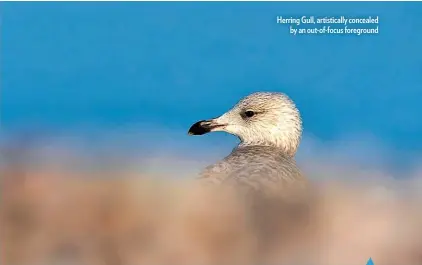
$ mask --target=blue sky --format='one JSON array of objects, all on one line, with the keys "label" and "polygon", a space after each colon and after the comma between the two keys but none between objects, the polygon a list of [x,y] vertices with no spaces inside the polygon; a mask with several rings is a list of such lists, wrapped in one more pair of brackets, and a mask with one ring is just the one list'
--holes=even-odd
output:
[{"label": "blue sky", "polygon": [[[399,152],[417,152],[422,149],[422,51],[421,3],[305,2],[230,3],[216,2],[191,3],[153,2],[100,3],[90,2],[46,3],[1,3],[1,123],[3,130],[10,131],[33,126],[61,130],[89,127],[108,129],[143,124],[152,126],[172,128],[183,133],[173,136],[186,140],[186,131],[193,122],[221,114],[243,96],[253,91],[264,90],[285,92],[295,100],[303,116],[306,134],[324,142],[364,135],[363,139],[373,139]],[[380,34],[373,36],[292,36],[285,25],[276,24],[276,15],[289,16],[313,15],[318,16],[380,16]]]}]

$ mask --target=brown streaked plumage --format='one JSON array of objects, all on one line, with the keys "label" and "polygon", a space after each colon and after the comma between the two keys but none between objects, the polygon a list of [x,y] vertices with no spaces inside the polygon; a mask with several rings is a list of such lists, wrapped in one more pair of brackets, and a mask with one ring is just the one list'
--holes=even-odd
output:
[{"label": "brown streaked plumage", "polygon": [[241,194],[245,195],[244,200],[251,204],[251,219],[257,224],[257,228],[263,242],[269,242],[279,232],[275,229],[281,229],[284,237],[286,231],[280,224],[287,224],[288,230],[308,216],[308,183],[297,166],[294,158],[302,135],[302,123],[299,111],[291,99],[283,93],[271,92],[256,92],[242,99],[230,110],[219,117],[209,120],[203,120],[194,124],[188,132],[192,135],[201,135],[205,133],[216,131],[223,131],[235,135],[240,139],[240,143],[228,156],[214,164],[207,167],[201,173],[200,180],[218,185],[227,184],[237,187]]}]

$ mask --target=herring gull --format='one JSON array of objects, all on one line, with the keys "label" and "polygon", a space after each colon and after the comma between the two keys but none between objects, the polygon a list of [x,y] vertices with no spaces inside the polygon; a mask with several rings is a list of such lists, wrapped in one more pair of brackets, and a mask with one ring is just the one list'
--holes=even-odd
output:
[{"label": "herring gull", "polygon": [[[307,196],[308,182],[297,167],[294,157],[301,139],[302,131],[302,123],[300,114],[294,103],[287,95],[277,92],[257,92],[242,98],[231,110],[216,118],[199,121],[192,125],[189,131],[189,135],[202,135],[210,132],[221,131],[235,135],[240,139],[240,143],[228,156],[216,163],[205,168],[200,175],[200,180],[213,183],[218,185],[229,184],[244,188],[248,191],[252,191],[253,196],[261,198],[281,198],[286,205],[294,205],[294,207],[286,207],[302,213],[303,207],[296,207],[300,205],[307,205],[304,200]],[[260,211],[253,214],[260,219],[267,219],[268,215]],[[265,212],[275,213],[274,206]],[[276,204],[277,209],[281,208],[279,199]],[[262,224],[269,229],[268,225]]]}]

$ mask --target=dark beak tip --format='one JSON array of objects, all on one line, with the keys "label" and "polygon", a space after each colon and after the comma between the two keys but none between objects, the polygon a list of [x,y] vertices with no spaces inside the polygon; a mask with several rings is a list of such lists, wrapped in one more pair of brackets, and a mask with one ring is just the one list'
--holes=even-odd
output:
[{"label": "dark beak tip", "polygon": [[188,132],[188,135],[202,135],[206,133],[210,132],[210,130],[209,126],[204,126],[203,121],[204,123],[203,119],[202,121],[199,121],[192,125]]}]

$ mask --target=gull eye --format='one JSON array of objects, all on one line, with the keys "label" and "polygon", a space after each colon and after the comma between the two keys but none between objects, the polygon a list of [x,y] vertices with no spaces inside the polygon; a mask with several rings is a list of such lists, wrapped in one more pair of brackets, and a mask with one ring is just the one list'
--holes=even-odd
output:
[{"label": "gull eye", "polygon": [[251,117],[255,115],[255,112],[253,111],[249,111],[251,110],[245,112],[245,116],[250,118]]}]

